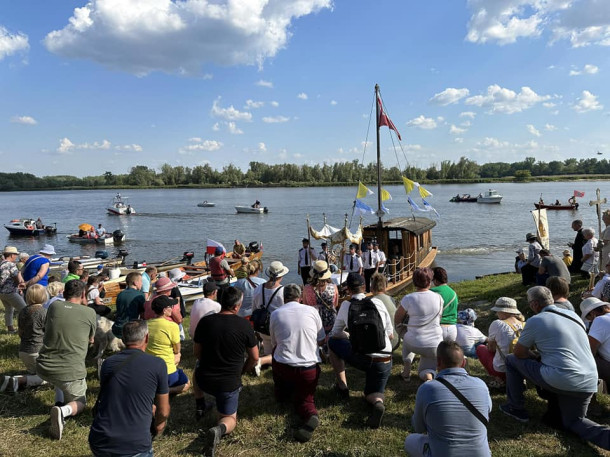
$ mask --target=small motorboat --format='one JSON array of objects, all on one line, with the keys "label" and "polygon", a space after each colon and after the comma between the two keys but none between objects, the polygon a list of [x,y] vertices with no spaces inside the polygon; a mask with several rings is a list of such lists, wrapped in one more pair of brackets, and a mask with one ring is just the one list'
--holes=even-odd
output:
[{"label": "small motorboat", "polygon": [[202,202],[197,204],[198,207],[214,207],[215,205],[215,203],[211,202],[209,202],[206,200]]},{"label": "small motorboat", "polygon": [[490,189],[489,190],[484,192],[483,194],[479,194],[477,198],[477,203],[488,203],[486,204],[500,203],[503,197],[503,196],[499,194],[496,190]]},{"label": "small motorboat", "polygon": [[268,213],[268,208],[266,207],[262,207],[242,206],[235,206],[237,213],[255,214],[259,214]]},{"label": "small motorboat", "polygon": [[452,198],[451,197],[450,202],[477,202],[477,197],[473,197],[469,194],[458,194]]},{"label": "small motorboat", "polygon": [[40,227],[39,223],[37,227],[37,221],[33,219],[12,219],[9,223],[4,225],[11,235],[20,236],[30,236],[51,235],[56,234],[57,230],[56,224],[44,226]]},{"label": "small motorboat", "polygon": [[534,203],[536,209],[558,210],[577,210],[579,206],[579,204],[578,203],[566,205],[560,205],[554,204],[550,205],[538,203]]},{"label": "small motorboat", "polygon": [[117,229],[111,234],[106,233],[102,236],[92,236],[89,231],[85,234],[73,234],[66,236],[70,242],[81,244],[98,244],[107,245],[124,242],[125,238],[125,235],[122,231]]},{"label": "small motorboat", "polygon": [[119,192],[113,199],[110,205],[107,209],[109,214],[120,215],[128,215],[136,213],[135,209],[129,204],[127,204],[127,197],[122,197]]}]

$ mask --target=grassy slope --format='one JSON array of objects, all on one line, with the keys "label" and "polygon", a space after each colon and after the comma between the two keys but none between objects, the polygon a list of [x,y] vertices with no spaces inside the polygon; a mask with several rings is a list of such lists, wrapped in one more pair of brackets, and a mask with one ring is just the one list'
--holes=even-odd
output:
[{"label": "grassy slope", "polygon": [[[338,403],[332,391],[333,379],[331,368],[324,364],[316,399],[322,423],[308,444],[300,444],[292,441],[292,432],[298,420],[289,407],[280,406],[274,400],[272,374],[267,369],[261,378],[246,376],[240,400],[239,421],[236,431],[222,442],[218,456],[285,456],[347,457],[404,455],[402,444],[408,430],[416,392],[419,382],[413,376],[409,385],[399,379],[400,357],[395,355],[393,373],[387,388],[387,407],[383,427],[374,431],[363,429],[363,423],[367,410],[361,394],[363,383],[357,371],[348,371],[353,396],[347,405]],[[67,422],[62,442],[51,441],[47,436],[48,412],[53,402],[52,389],[42,388],[36,391],[13,394],[0,394],[0,426],[3,438],[0,442],[0,455],[39,456],[51,455],[74,456],[89,455],[87,439],[92,412],[87,408],[83,414]],[[528,407],[532,415],[531,423],[523,425],[499,413],[498,406],[506,400],[502,391],[491,391],[494,404],[489,431],[490,445],[494,455],[510,456],[597,456],[610,454],[565,433],[557,433],[538,422],[545,406],[530,388],[528,392]],[[212,414],[199,423],[194,422],[192,393],[173,398],[170,425],[164,436],[154,442],[155,455],[200,455],[202,444],[198,431],[214,424]],[[475,281],[467,281],[454,285],[459,295],[462,308],[478,303],[475,307],[480,317],[477,324],[485,333],[493,317],[489,312],[490,302],[503,294],[517,299],[522,310],[526,309],[525,290],[520,284],[520,276],[509,274],[489,277]],[[18,337],[1,332],[0,339],[0,373],[18,374],[23,369],[17,357]],[[88,373],[88,403],[93,405],[99,386],[92,365]],[[191,355],[191,344],[188,340],[183,347],[183,366],[190,377],[194,361]],[[581,280],[574,287],[573,303],[579,303],[578,292],[584,289],[586,282]],[[479,363],[475,361],[470,364],[470,373],[486,377]],[[606,398],[601,398],[605,411],[609,410]]]}]

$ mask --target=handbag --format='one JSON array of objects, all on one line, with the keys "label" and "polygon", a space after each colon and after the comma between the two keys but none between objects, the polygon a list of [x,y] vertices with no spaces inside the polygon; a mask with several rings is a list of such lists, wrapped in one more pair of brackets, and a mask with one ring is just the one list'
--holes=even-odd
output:
[{"label": "handbag", "polygon": [[[254,330],[258,332],[266,335],[270,334],[269,326],[270,322],[270,316],[271,314],[268,309],[275,296],[283,286],[279,286],[274,292],[271,297],[269,301],[264,307],[258,308],[252,312],[251,319],[253,326]],[[265,302],[265,288],[263,285],[262,290],[262,297],[263,305]]]}]

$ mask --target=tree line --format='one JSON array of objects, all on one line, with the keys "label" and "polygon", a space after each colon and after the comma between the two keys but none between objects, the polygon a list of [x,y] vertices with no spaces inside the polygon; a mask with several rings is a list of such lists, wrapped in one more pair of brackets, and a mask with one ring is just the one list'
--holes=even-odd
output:
[{"label": "tree line", "polygon": [[[76,177],[63,175],[38,177],[28,173],[0,173],[0,191],[64,189],[70,188],[147,187],[219,187],[321,185],[350,185],[358,181],[365,183],[375,183],[378,176],[375,163],[363,164],[356,160],[338,163],[309,165],[279,164],[273,165],[251,161],[246,172],[233,165],[228,165],[219,170],[212,168],[209,164],[192,167],[164,165],[158,170],[141,165],[135,166],[126,174],[114,174],[108,171],[99,176]],[[610,160],[593,158],[577,160],[573,158],[562,161],[541,162],[530,156],[523,161],[514,163],[496,162],[480,165],[464,156],[457,163],[447,160],[424,169],[409,165],[402,170],[395,166],[390,168],[382,166],[382,182],[387,183],[401,183],[401,175],[420,182],[469,181],[512,178],[522,181],[541,176],[594,175],[610,174]]]}]

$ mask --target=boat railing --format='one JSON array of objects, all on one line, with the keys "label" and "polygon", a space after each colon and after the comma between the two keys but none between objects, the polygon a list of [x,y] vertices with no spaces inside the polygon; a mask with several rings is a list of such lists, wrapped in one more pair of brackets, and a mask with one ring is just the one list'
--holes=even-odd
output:
[{"label": "boat railing", "polygon": [[415,252],[411,252],[407,257],[402,256],[398,259],[392,259],[387,262],[388,268],[387,272],[388,281],[391,283],[396,283],[409,276],[415,270],[417,265]]}]

